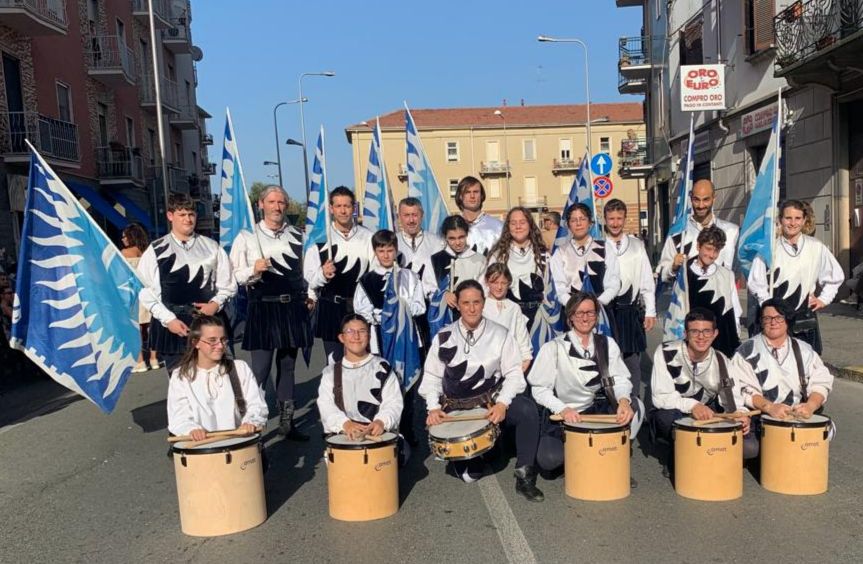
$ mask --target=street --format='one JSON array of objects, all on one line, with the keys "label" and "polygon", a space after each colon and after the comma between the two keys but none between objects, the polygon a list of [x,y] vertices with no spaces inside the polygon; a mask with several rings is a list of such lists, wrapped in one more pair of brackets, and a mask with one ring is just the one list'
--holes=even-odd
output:
[{"label": "street", "polygon": [[[269,518],[263,525],[246,532],[219,538],[189,538],[180,531],[173,465],[166,455],[165,372],[133,375],[114,414],[106,416],[87,401],[70,397],[49,382],[40,382],[17,394],[54,392],[54,399],[33,416],[40,399],[34,396],[12,423],[0,428],[0,506],[2,562],[281,562],[303,560],[318,562],[373,562],[395,558],[405,562],[562,562],[566,560],[674,562],[791,559],[798,561],[858,561],[863,553],[860,475],[863,384],[838,379],[826,411],[838,422],[838,435],[830,449],[830,491],[814,498],[785,496],[764,491],[749,472],[744,473],[744,498],[720,503],[695,502],[676,496],[672,484],[662,477],[658,460],[643,453],[642,441],[634,444],[631,474],[639,483],[626,500],[605,503],[583,502],[565,497],[562,477],[537,482],[547,498],[544,503],[529,503],[514,493],[513,459],[499,460],[496,473],[468,486],[444,474],[444,464],[429,457],[427,446],[419,446],[407,468],[400,470],[400,511],[390,519],[365,523],[342,523],[329,518],[323,447],[314,401],[318,378],[306,368],[299,370],[297,391],[303,410],[302,429],[314,436],[309,444],[282,442],[274,431],[274,420],[264,436],[271,465],[265,478]],[[320,348],[316,348],[312,366],[322,364]],[[660,337],[654,330],[652,345]]]}]

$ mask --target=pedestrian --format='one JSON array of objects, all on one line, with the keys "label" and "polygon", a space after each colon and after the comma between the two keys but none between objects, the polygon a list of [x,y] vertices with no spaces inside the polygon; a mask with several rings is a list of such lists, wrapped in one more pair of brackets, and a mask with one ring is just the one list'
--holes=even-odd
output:
[{"label": "pedestrian", "polygon": [[[141,225],[136,223],[130,223],[123,231],[121,237],[122,248],[121,253],[133,268],[137,269],[140,258],[149,245],[147,233]],[[132,368],[132,373],[142,373],[151,369],[156,371],[160,366],[156,351],[149,348],[149,327],[152,317],[148,309],[139,303],[139,323],[141,338],[141,349],[136,366]]]}]

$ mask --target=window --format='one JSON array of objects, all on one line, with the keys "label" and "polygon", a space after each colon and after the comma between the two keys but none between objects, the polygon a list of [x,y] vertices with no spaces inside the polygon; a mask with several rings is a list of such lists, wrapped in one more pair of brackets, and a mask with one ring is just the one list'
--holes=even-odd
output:
[{"label": "window", "polygon": [[498,178],[494,178],[489,180],[488,184],[489,192],[489,197],[497,199],[501,198],[501,180]]},{"label": "window", "polygon": [[559,139],[559,144],[560,160],[567,160],[571,159],[571,154],[572,146],[571,139]]},{"label": "window", "polygon": [[156,161],[156,131],[152,129],[148,128],[148,135],[147,139],[148,143],[148,148],[150,159],[150,165],[155,167]]},{"label": "window", "polygon": [[108,145],[109,141],[108,132],[107,115],[108,109],[106,105],[101,103],[97,103],[98,130],[99,140],[99,145],[104,147]]},{"label": "window", "polygon": [[687,24],[681,33],[679,42],[680,50],[680,65],[703,64],[703,45],[702,40],[703,20],[703,16],[699,16],[694,20]]},{"label": "window", "polygon": [[611,146],[611,142],[610,137],[600,137],[600,152],[610,153]]},{"label": "window", "polygon": [[87,14],[91,33],[95,33],[96,29],[96,22],[98,21],[99,9],[98,4],[98,0],[89,0],[87,4]]},{"label": "window", "polygon": [[125,25],[123,21],[117,18],[116,23],[116,33],[118,37],[119,42],[125,44]]},{"label": "window", "polygon": [[456,195],[457,187],[458,187],[459,179],[449,179],[449,190],[450,198],[454,199]]},{"label": "window", "polygon": [[537,186],[537,180],[535,176],[527,176],[523,178],[524,184],[524,191],[523,202],[530,204],[536,203],[538,199]]},{"label": "window", "polygon": [[754,54],[772,48],[774,44],[774,26],[775,0],[744,0],[744,32],[746,40],[746,48],[747,54]]},{"label": "window", "polygon": [[196,151],[192,151],[191,154],[191,163],[187,170],[189,170],[191,174],[197,174],[197,169],[198,155]]},{"label": "window", "polygon": [[58,106],[58,117],[61,121],[72,122],[72,118],[71,95],[69,86],[57,81],[56,86]]},{"label": "window", "polygon": [[523,154],[523,161],[536,161],[536,156],[535,139],[525,139],[522,144]]},{"label": "window", "polygon": [[132,118],[127,116],[125,119],[126,123],[126,145],[129,147],[135,147],[136,145],[135,141],[134,126],[134,122]]},{"label": "window", "polygon": [[574,180],[574,176],[560,175],[560,186],[561,194],[568,196],[571,190],[572,185]]},{"label": "window", "polygon": [[496,163],[500,161],[500,146],[498,141],[486,141],[486,160],[490,163]]},{"label": "window", "polygon": [[174,162],[177,166],[181,166],[182,162],[181,158],[182,156],[182,152],[181,143],[175,142],[174,147]]},{"label": "window", "polygon": [[457,141],[446,141],[446,158],[447,162],[459,162],[459,147]]}]

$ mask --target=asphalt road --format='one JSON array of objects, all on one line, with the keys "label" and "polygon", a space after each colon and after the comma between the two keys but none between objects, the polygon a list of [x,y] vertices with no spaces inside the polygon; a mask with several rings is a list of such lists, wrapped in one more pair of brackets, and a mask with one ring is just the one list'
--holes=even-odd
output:
[{"label": "asphalt road", "polygon": [[[203,539],[185,536],[180,530],[173,466],[166,452],[165,372],[152,372],[132,377],[114,414],[106,416],[88,402],[71,399],[47,382],[17,392],[17,408],[1,415],[0,442],[0,562],[341,562],[562,562],[566,561],[643,562],[813,561],[860,562],[863,557],[863,489],[860,485],[863,384],[838,380],[827,411],[838,421],[839,433],[830,450],[830,490],[824,495],[808,497],[783,496],[764,491],[750,473],[745,474],[743,499],[719,503],[696,502],[677,496],[671,484],[662,477],[657,459],[647,456],[636,442],[631,473],[640,483],[629,498],[615,502],[581,502],[565,496],[562,477],[538,482],[546,495],[545,503],[531,503],[514,494],[513,458],[500,457],[497,473],[469,486],[444,474],[444,464],[431,459],[423,446],[400,475],[401,508],[394,517],[372,523],[341,523],[328,517],[326,469],[322,461],[323,445],[313,403],[318,382],[311,370],[300,370],[298,394],[306,413],[302,427],[315,438],[305,445],[283,442],[270,430],[265,437],[271,464],[266,480],[269,520],[253,530],[225,537]],[[322,358],[318,349],[312,366],[321,366]]]}]

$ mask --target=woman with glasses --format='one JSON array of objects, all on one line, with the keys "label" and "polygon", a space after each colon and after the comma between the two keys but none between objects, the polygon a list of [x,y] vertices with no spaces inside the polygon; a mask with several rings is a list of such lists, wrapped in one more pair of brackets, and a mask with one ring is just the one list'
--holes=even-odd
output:
[{"label": "woman with glasses", "polygon": [[[582,292],[574,292],[566,304],[565,315],[571,330],[542,346],[528,377],[536,402],[553,414],[560,415],[566,423],[579,423],[583,414],[615,414],[617,424],[631,426],[631,436],[636,438],[643,419],[644,407],[638,398],[634,397],[629,373],[623,360],[620,350],[614,340],[594,332],[600,303],[594,295]],[[548,423],[548,417],[544,417],[545,429],[541,435],[536,461],[543,470],[553,471],[564,465],[563,429],[560,425]]]},{"label": "woman with glasses", "polygon": [[224,323],[220,317],[202,315],[195,318],[190,325],[187,347],[170,379],[167,399],[168,429],[173,435],[189,435],[196,441],[206,438],[208,432],[240,429],[250,433],[267,423],[268,411],[263,394],[249,366],[243,360],[234,360],[226,354],[227,340]]}]

